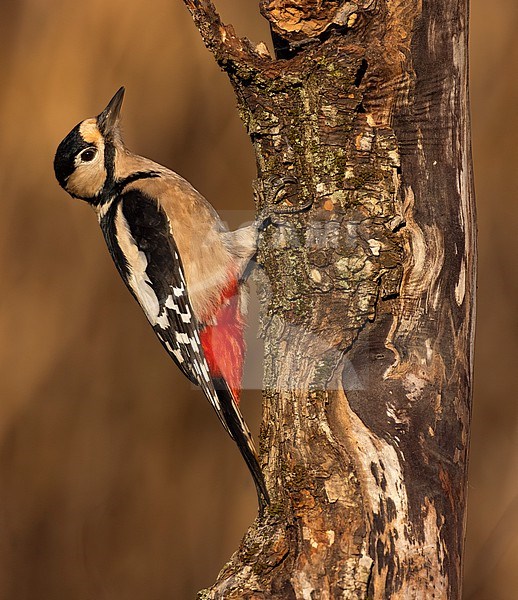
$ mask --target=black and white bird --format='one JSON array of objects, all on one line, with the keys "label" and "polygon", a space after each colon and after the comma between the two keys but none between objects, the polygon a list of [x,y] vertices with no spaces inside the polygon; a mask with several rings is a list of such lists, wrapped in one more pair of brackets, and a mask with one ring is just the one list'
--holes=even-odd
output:
[{"label": "black and white bird", "polygon": [[240,282],[243,272],[256,250],[257,228],[254,224],[232,232],[226,229],[213,207],[182,177],[161,165],[130,152],[123,143],[119,123],[124,91],[121,87],[98,117],[87,119],[78,124],[59,145],[54,162],[55,175],[59,183],[71,196],[88,202],[96,213],[110,253],[122,279],[141,307],[163,346],[187,378],[202,389],[228,433],[236,442],[253,477],[257,491],[260,511],[270,502],[251,434],[238,407],[245,348],[243,337],[247,288]]}]

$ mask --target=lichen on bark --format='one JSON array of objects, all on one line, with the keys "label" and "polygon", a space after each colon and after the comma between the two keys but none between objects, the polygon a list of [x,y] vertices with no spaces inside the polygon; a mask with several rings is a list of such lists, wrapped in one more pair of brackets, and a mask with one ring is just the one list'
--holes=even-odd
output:
[{"label": "lichen on bark", "polygon": [[[466,5],[453,8],[443,0],[425,10],[417,0],[337,2],[262,0],[261,11],[271,24],[277,53],[275,60],[261,46],[240,38],[220,20],[210,0],[186,0],[205,41],[234,85],[240,113],[255,149],[258,175],[255,184],[260,215],[270,214],[272,220],[260,236],[257,260],[261,268],[262,335],[265,339],[264,410],[259,444],[273,504],[257,519],[205,598],[459,598],[463,521],[452,510],[463,514],[470,397],[474,245],[468,120],[461,115],[467,106],[465,66],[457,57],[465,51]],[[428,48],[437,19],[455,33],[444,43],[442,64],[432,59],[438,48]],[[462,256],[444,261],[447,245],[463,249]],[[454,321],[459,329],[452,344],[445,335]],[[432,113],[443,121],[435,131],[427,120]],[[272,192],[281,176],[287,179],[281,195]],[[458,152],[451,152],[451,136],[459,140]]]}]

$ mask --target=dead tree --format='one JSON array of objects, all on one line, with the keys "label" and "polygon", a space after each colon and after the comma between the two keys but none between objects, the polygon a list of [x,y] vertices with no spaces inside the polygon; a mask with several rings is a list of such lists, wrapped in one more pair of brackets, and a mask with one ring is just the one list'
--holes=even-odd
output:
[{"label": "dead tree", "polygon": [[205,43],[234,85],[240,112],[256,152],[258,176],[255,185],[260,209],[272,212],[272,222],[262,234],[258,259],[264,273],[262,331],[266,343],[264,409],[260,440],[263,464],[272,498],[271,508],[253,524],[212,588],[199,593],[201,598],[363,599],[460,598],[472,373],[475,237],[467,85],[467,2],[404,0],[260,0],[261,13],[270,23],[276,56],[271,58],[266,46],[238,37],[231,26],[222,23],[211,0],[185,0]]}]

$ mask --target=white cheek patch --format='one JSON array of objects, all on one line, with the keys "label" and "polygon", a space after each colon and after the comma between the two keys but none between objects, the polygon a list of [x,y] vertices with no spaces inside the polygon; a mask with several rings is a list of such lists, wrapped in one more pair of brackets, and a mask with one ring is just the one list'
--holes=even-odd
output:
[{"label": "white cheek patch", "polygon": [[107,178],[107,173],[102,160],[83,163],[80,162],[74,171],[67,180],[66,185],[66,190],[70,193],[81,197],[92,198],[100,194],[103,188]]},{"label": "white cheek patch", "polygon": [[159,301],[152,287],[146,271],[148,264],[147,259],[144,253],[140,251],[131,233],[126,219],[123,213],[121,203],[116,210],[115,224],[117,240],[120,247],[126,259],[129,269],[128,283],[138,300],[148,319],[152,325],[156,325],[159,314]]},{"label": "white cheek patch", "polygon": [[66,184],[67,191],[80,197],[91,198],[99,195],[103,188],[107,178],[107,173],[104,164],[105,142],[97,126],[96,119],[86,119],[80,126],[79,132],[84,141],[92,147],[96,149],[96,155],[92,161],[81,161],[81,153],[76,156],[74,162],[75,170],[68,178]]}]

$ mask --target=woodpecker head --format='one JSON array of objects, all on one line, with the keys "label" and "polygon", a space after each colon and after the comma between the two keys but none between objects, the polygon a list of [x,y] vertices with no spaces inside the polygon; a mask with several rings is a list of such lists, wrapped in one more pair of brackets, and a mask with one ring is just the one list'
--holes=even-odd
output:
[{"label": "woodpecker head", "polygon": [[54,160],[54,171],[59,184],[72,196],[85,200],[95,205],[100,201],[101,193],[114,181],[114,165],[116,149],[123,148],[119,125],[121,108],[125,90],[122,86],[113,97],[103,111],[96,117],[87,119],[78,124],[63,140],[59,145]]}]

